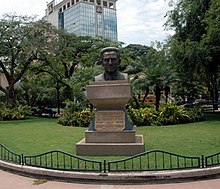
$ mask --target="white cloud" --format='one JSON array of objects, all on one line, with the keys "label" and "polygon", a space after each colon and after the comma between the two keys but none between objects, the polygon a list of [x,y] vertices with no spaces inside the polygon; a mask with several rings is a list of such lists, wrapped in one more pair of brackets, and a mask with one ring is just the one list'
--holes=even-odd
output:
[{"label": "white cloud", "polygon": [[[159,41],[165,40],[168,32],[164,30],[163,26],[166,20],[164,16],[169,8],[168,5],[168,0],[118,0],[117,3],[118,28],[118,36],[119,41],[125,42],[127,44],[135,43],[138,44],[150,45],[152,41],[158,40]],[[1,0],[0,13],[0,17],[5,13],[16,13],[20,15],[38,15],[41,19],[45,14],[46,4],[47,1],[50,2],[51,0],[37,0],[38,1],[30,0]]]},{"label": "white cloud", "polygon": [[164,29],[163,25],[167,21],[164,17],[169,8],[167,1],[163,0],[137,0],[133,1],[129,0],[118,0],[117,4],[118,22],[118,30],[119,40],[124,42],[128,44],[133,43],[143,44],[146,45],[150,45],[151,41],[161,41],[165,40],[168,34]]},{"label": "white cloud", "polygon": [[16,13],[19,15],[30,15],[28,16],[34,15],[38,15],[39,17],[43,17],[45,14],[46,4],[46,0],[39,0],[35,1],[31,0],[15,0],[17,1],[11,0],[1,0],[0,15],[1,17],[3,14],[10,13]]}]

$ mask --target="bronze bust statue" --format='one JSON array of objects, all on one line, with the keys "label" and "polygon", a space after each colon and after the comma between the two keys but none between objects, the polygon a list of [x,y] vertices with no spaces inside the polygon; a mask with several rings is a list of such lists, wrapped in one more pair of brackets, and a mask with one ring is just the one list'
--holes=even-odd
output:
[{"label": "bronze bust statue", "polygon": [[127,74],[119,72],[118,70],[118,66],[119,66],[121,61],[120,56],[120,51],[118,48],[112,47],[109,47],[102,49],[100,53],[100,61],[102,64],[104,68],[104,73],[101,74],[95,77],[95,81],[100,81],[117,80],[127,80],[128,78]]}]

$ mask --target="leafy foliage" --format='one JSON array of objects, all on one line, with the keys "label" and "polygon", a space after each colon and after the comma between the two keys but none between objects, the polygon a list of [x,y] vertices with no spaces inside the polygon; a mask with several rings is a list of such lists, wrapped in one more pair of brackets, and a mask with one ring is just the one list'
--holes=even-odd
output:
[{"label": "leafy foliage", "polygon": [[129,107],[128,112],[129,115],[133,123],[138,126],[148,125],[152,125],[156,122],[158,114],[159,113],[155,111],[155,109],[147,107],[145,108],[136,109],[131,107]]},{"label": "leafy foliage", "polygon": [[66,126],[86,127],[89,126],[91,118],[93,117],[94,112],[92,112],[87,108],[82,109],[84,108],[81,105],[81,104],[69,101],[68,100],[68,105],[65,109],[64,112],[58,120],[58,123],[63,125]]},{"label": "leafy foliage", "polygon": [[126,71],[131,74],[131,83],[133,84],[133,88],[135,93],[144,94],[144,99],[149,93],[149,91],[154,92],[156,96],[156,109],[158,112],[160,101],[161,95],[161,91],[165,89],[167,87],[173,84],[176,80],[176,76],[175,69],[171,66],[166,57],[166,49],[159,44],[158,45],[161,49],[157,50],[152,48],[148,50],[145,54],[140,57],[139,57],[137,62],[132,64],[127,67]]},{"label": "leafy foliage", "polygon": [[155,107],[151,106],[152,107],[148,107],[137,109],[130,107],[128,109],[128,113],[134,124],[138,126],[149,125],[167,125],[180,124],[187,123],[204,120],[201,108],[198,108],[186,109],[182,106],[179,106],[173,103],[169,103],[167,104],[163,104],[163,106],[158,110],[160,111],[155,111]]},{"label": "leafy foliage", "polygon": [[9,15],[5,15],[4,18],[0,19],[0,58],[0,72],[3,73],[7,81],[8,86],[4,87],[0,86],[0,90],[6,94],[7,98],[7,103],[13,108],[15,101],[15,88],[16,84],[20,81],[29,68],[31,64],[40,58],[40,54],[44,53],[48,53],[49,43],[53,41],[52,35],[53,27],[49,24],[41,20],[36,22],[34,18],[25,16]]},{"label": "leafy foliage", "polygon": [[0,120],[17,120],[24,119],[28,116],[31,115],[31,107],[27,106],[24,106],[20,105],[13,107],[15,108],[10,108],[5,105],[2,102],[0,109]]},{"label": "leafy foliage", "polygon": [[[169,51],[171,55],[171,60],[174,66],[176,66],[180,80],[178,88],[178,94],[181,90],[182,96],[196,96],[200,93],[204,92],[205,87],[207,92],[209,92],[208,96],[212,96],[213,102],[218,103],[219,76],[220,60],[219,35],[220,31],[219,22],[220,17],[219,16],[220,4],[218,0],[202,0],[204,1],[196,0],[193,1],[189,0],[179,0],[175,5],[173,10],[168,12],[168,19],[166,26],[174,30],[175,34],[170,38],[169,45]],[[199,86],[199,91],[194,89]]]}]

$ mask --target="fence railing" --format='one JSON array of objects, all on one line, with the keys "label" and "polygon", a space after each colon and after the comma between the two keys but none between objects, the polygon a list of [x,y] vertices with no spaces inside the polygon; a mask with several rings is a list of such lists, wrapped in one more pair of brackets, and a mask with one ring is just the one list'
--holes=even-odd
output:
[{"label": "fence railing", "polygon": [[3,145],[1,143],[0,145],[0,159],[5,161],[14,163],[18,164],[22,164],[22,154],[18,154],[13,152],[9,149]]},{"label": "fence railing", "polygon": [[205,157],[205,166],[208,167],[213,166],[220,165],[220,152],[218,153],[214,153],[216,154],[210,155]]},{"label": "fence railing", "polygon": [[102,162],[100,161],[90,160],[78,157],[67,153],[62,151],[55,150],[53,151],[47,152],[42,154],[31,156],[24,156],[24,164],[29,166],[45,168],[60,170],[73,171],[88,171],[101,172],[102,170]]},{"label": "fence railing", "polygon": [[153,171],[168,170],[183,169],[196,168],[200,168],[200,157],[196,157],[184,156],[171,153],[159,150],[154,150],[152,151],[148,151],[128,158],[120,160],[112,161],[108,162],[108,171],[110,172],[117,171]]},{"label": "fence railing", "polygon": [[37,155],[30,156],[26,156],[22,154],[18,154],[13,152],[6,147],[0,143],[0,160],[17,164],[50,169],[58,170],[73,171],[81,171],[104,172],[115,172],[138,171],[157,171],[168,170],[189,169],[202,168],[220,165],[220,152],[212,155],[199,157],[185,156],[159,150],[148,151],[123,159],[119,160],[109,161],[104,160],[103,162],[94,160],[87,159],[80,157],[61,151],[57,150],[51,151]]}]

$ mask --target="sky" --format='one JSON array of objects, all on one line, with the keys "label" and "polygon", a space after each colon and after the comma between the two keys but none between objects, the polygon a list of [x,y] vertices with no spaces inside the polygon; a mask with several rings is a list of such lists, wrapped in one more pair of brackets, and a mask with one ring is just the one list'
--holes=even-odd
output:
[{"label": "sky", "polygon": [[[124,42],[126,45],[131,44],[140,44],[150,46],[152,42],[159,41],[163,42],[169,35],[173,33],[172,31],[166,31],[163,25],[166,21],[165,17],[166,13],[170,8],[168,5],[168,0],[118,0],[116,5],[117,7],[118,31],[118,40]],[[19,15],[38,15],[38,19],[44,16],[47,3],[52,0],[0,0],[1,5],[0,8],[0,18],[5,13],[16,13]]]}]

